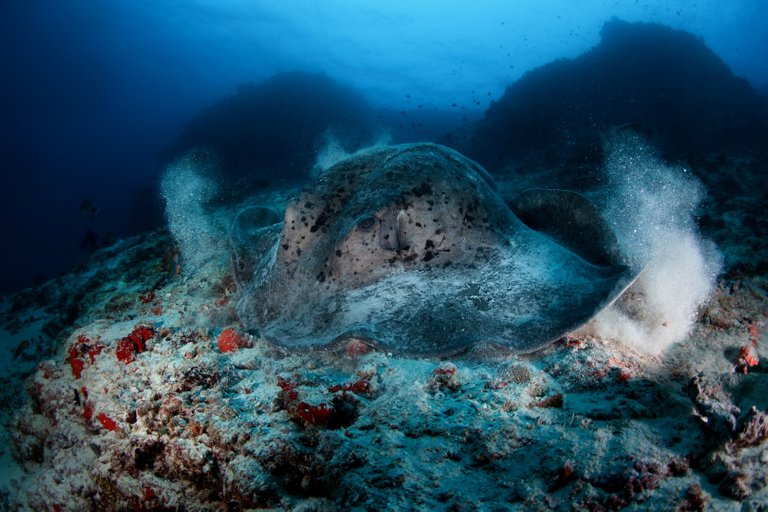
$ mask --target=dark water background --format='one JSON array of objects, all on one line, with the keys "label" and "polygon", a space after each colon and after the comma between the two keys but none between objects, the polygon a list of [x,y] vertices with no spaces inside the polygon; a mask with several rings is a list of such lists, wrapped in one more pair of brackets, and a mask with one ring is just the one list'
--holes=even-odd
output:
[{"label": "dark water background", "polygon": [[[716,150],[731,154],[759,149],[764,141],[763,109],[768,88],[768,3],[758,0],[596,2],[543,1],[435,2],[275,1],[5,0],[0,5],[0,181],[3,242],[0,293],[9,293],[65,271],[99,245],[160,225],[163,221],[156,180],[164,165],[183,150],[200,143],[217,146],[229,180],[245,180],[251,189],[280,186],[301,181],[330,135],[349,150],[371,142],[387,131],[394,141],[435,140],[452,143],[497,172],[512,159],[536,158],[510,145],[522,134],[537,134],[526,146],[541,144],[542,154],[553,155],[546,143],[573,132],[588,133],[605,125],[632,122],[668,143],[669,155],[687,159],[710,140],[734,142]],[[575,59],[600,43],[603,24],[615,16],[629,22],[653,22],[695,34],[693,40],[665,39],[669,32],[645,31],[623,46],[623,31],[613,32],[615,44],[576,69],[554,65],[530,75],[526,73],[559,59]],[[576,150],[553,153],[560,160],[589,159],[590,137],[567,138]],[[623,81],[616,76],[600,77],[608,62],[625,64],[636,74]],[[636,96],[646,98],[639,112],[625,117],[626,102]],[[685,105],[672,120],[668,108],[651,109],[651,105]],[[82,210],[84,199],[98,205],[98,213]],[[670,142],[661,126],[680,136]],[[504,89],[524,77],[505,97]],[[644,55],[626,49],[649,48]]]}]

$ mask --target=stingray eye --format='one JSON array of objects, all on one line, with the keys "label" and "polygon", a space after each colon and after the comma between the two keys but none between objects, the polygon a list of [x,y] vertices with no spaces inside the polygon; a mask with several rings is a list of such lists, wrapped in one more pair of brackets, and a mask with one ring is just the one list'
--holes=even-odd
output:
[{"label": "stingray eye", "polygon": [[357,226],[360,230],[364,231],[368,231],[372,229],[374,225],[376,220],[375,217],[370,217],[358,222]]}]

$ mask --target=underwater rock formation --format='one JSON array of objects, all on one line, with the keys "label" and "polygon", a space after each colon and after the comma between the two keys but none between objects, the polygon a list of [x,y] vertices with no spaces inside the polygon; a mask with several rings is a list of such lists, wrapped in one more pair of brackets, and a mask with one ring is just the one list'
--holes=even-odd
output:
[{"label": "underwater rock formation", "polygon": [[746,80],[734,76],[723,61],[693,34],[652,23],[630,23],[614,19],[603,25],[600,45],[574,59],[561,59],[535,69],[507,88],[503,96],[489,108],[484,119],[468,129],[448,136],[447,143],[495,172],[509,165],[542,167],[598,163],[602,155],[602,133],[614,126],[631,125],[640,131],[667,157],[684,160],[709,154],[732,155],[768,146],[768,110],[765,102]]},{"label": "underwater rock formation", "polygon": [[221,172],[229,177],[228,182],[236,183],[232,190],[252,190],[268,183],[293,183],[305,179],[316,158],[316,152],[325,141],[324,137],[331,136],[339,140],[348,151],[370,142],[375,136],[375,115],[362,96],[357,92],[336,82],[322,74],[291,72],[276,75],[258,84],[243,84],[234,95],[225,98],[202,112],[190,122],[178,140],[164,151],[160,158],[168,162],[194,148],[203,147],[213,150],[219,156]]},{"label": "underwater rock formation", "polygon": [[520,214],[535,221],[535,231],[524,224],[504,202],[490,176],[480,166],[447,147],[429,143],[374,148],[356,155],[327,170],[285,209],[284,222],[269,225],[263,207],[249,208],[240,213],[233,229],[233,263],[241,298],[237,308],[242,322],[275,342],[292,347],[304,347],[352,336],[366,338],[401,353],[452,354],[480,341],[502,345],[518,353],[536,350],[586,322],[630,284],[633,274],[622,262],[610,229],[587,199],[569,192],[532,191],[510,202]]}]

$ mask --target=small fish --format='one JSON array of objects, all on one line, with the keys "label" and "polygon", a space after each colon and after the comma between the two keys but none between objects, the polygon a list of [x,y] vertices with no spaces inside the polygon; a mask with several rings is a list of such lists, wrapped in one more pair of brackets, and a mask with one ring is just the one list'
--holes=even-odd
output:
[{"label": "small fish", "polygon": [[26,340],[22,340],[16,348],[14,352],[14,359],[15,359],[22,355],[26,349],[30,344],[30,341],[25,339]]},{"label": "small fish", "polygon": [[99,205],[89,199],[84,199],[80,205],[80,213],[89,219],[91,219],[99,215],[100,211]]}]

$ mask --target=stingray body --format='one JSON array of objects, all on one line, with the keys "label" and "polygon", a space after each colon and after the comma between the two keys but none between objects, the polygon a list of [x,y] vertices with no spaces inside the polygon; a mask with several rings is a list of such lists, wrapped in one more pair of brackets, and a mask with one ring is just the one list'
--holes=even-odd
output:
[{"label": "stingray body", "polygon": [[[535,220],[535,230],[523,223],[497,192],[492,178],[477,164],[447,147],[431,144],[380,147],[355,155],[329,169],[288,205],[280,223],[264,208],[249,208],[240,213],[233,228],[233,264],[240,294],[238,312],[242,322],[275,342],[288,347],[309,347],[352,336],[365,338],[399,353],[444,355],[458,352],[480,341],[502,345],[516,352],[529,352],[542,347],[589,320],[627,287],[633,278],[612,247],[612,234],[590,202],[568,194],[534,190],[509,204],[521,214]],[[579,219],[571,229],[567,227],[568,210]],[[579,239],[579,229],[594,240],[590,243]]]}]

